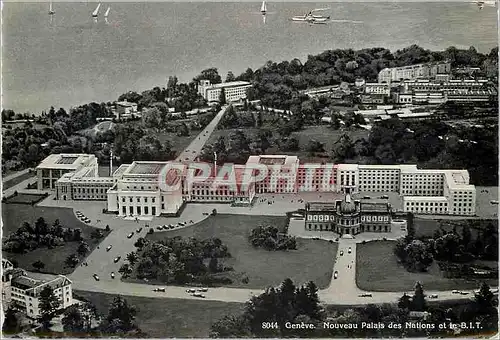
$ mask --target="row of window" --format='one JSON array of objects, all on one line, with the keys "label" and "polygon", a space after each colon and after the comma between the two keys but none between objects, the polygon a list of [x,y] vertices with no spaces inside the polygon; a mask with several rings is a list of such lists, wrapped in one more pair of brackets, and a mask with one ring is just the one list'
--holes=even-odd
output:
[{"label": "row of window", "polygon": [[[145,196],[144,197],[138,196],[136,198],[136,202],[141,204],[141,200],[143,203],[148,203],[149,199],[149,197]],[[122,196],[122,203],[125,203],[126,201],[126,196]],[[155,197],[151,197],[151,203],[155,203],[156,199]],[[133,197],[128,197],[130,203],[133,203]],[[162,200],[163,202],[164,200],[164,196],[161,196]]]}]

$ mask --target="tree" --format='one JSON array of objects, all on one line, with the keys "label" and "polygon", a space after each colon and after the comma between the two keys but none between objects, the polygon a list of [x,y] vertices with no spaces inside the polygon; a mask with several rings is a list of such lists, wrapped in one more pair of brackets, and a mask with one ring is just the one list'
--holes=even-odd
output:
[{"label": "tree", "polygon": [[412,299],[412,303],[411,310],[416,311],[426,311],[427,307],[425,299],[425,295],[423,289],[423,288],[420,282],[417,282],[415,286],[415,291]]},{"label": "tree", "polygon": [[192,80],[195,82],[199,82],[201,80],[208,80],[213,84],[218,84],[222,82],[221,76],[218,73],[218,72],[217,68],[209,68],[204,70]]},{"label": "tree", "polygon": [[136,262],[138,260],[138,256],[136,252],[131,252],[127,254],[126,258],[129,262],[132,267]]},{"label": "tree", "polygon": [[221,105],[225,105],[226,103],[226,99],[225,90],[223,87],[220,92],[219,99],[219,104]]},{"label": "tree", "polygon": [[135,318],[137,313],[136,307],[129,305],[125,299],[120,296],[115,297],[109,309],[107,319],[108,324],[107,331],[122,332],[128,332],[137,329],[137,327],[134,323]]},{"label": "tree", "polygon": [[232,82],[236,80],[236,79],[232,71],[229,71],[227,74],[225,81],[226,82]]},{"label": "tree", "polygon": [[85,319],[77,305],[72,305],[65,310],[62,320],[63,330],[76,333],[83,332],[85,328]]},{"label": "tree", "polygon": [[399,299],[398,303],[398,307],[401,309],[410,310],[412,304],[411,297],[404,293],[402,297]]},{"label": "tree", "polygon": [[39,307],[41,316],[40,319],[43,324],[45,329],[48,329],[49,324],[53,317],[55,312],[60,306],[60,302],[54,293],[53,289],[47,285],[40,291],[39,303]]},{"label": "tree", "polygon": [[86,242],[81,242],[78,247],[77,252],[80,256],[83,256],[87,254],[90,250],[90,248]]},{"label": "tree", "polygon": [[186,123],[183,123],[179,125],[177,132],[178,136],[189,136],[189,130]]},{"label": "tree", "polygon": [[217,321],[212,324],[210,334],[210,338],[251,338],[251,333],[250,328],[246,319],[242,316],[224,316],[223,318]]},{"label": "tree", "polygon": [[38,260],[34,262],[33,262],[32,266],[38,271],[39,271],[45,267],[45,265],[42,261]]},{"label": "tree", "polygon": [[5,315],[4,322],[2,327],[2,331],[6,334],[14,334],[20,331],[20,322],[18,318],[15,310],[9,307],[6,312]]},{"label": "tree", "polygon": [[477,306],[478,313],[481,314],[485,314],[490,313],[495,306],[494,298],[495,298],[494,294],[490,291],[490,287],[484,282],[483,282],[479,290],[475,295],[474,299]]},{"label": "tree", "polygon": [[77,255],[75,254],[71,254],[73,255],[69,255],[66,259],[65,262],[64,262],[66,266],[74,268],[78,264],[79,260]]}]

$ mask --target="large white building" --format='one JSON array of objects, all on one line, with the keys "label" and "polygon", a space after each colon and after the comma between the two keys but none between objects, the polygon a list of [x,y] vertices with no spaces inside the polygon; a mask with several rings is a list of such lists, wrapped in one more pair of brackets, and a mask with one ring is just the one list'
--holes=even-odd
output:
[{"label": "large white building", "polygon": [[[76,171],[64,174],[56,183],[57,199],[70,199],[107,200],[107,211],[124,216],[147,216],[172,215],[177,213],[185,202],[251,203],[256,194],[269,193],[326,192],[376,192],[383,193],[394,192],[402,196],[404,211],[419,213],[462,215],[475,216],[476,193],[474,185],[469,184],[469,173],[464,170],[418,169],[416,165],[370,165],[348,164],[300,164],[298,157],[285,155],[270,155],[250,156],[245,165],[232,165],[218,169],[218,176],[210,175],[206,181],[191,181],[184,168],[180,173],[172,170],[165,176],[163,173],[168,162],[140,161],[122,165],[114,172],[112,177],[97,178],[97,164],[90,155],[50,155],[50,159],[71,159],[74,165],[76,159],[89,160],[90,166],[82,166]],[[214,177],[220,179],[221,173],[234,179],[236,185],[213,185]],[[258,180],[254,183],[244,174],[245,169],[254,169],[252,173]],[[173,189],[166,190],[161,181],[171,182],[178,185]],[[259,168],[265,170],[266,174],[259,175]],[[45,159],[41,164],[48,164]]]},{"label": "large white building", "polygon": [[224,89],[225,97],[227,103],[232,102],[247,98],[247,89],[252,86],[249,82],[241,81],[228,82],[224,83],[217,84],[213,84],[208,80],[200,80],[198,87],[198,93],[204,97],[209,103],[218,102],[220,98],[221,91]]},{"label": "large white building", "polygon": [[451,71],[451,66],[450,62],[438,62],[434,63],[430,63],[418,64],[407,66],[390,68],[386,68],[381,70],[378,75],[378,83],[389,83],[395,81],[406,80],[410,80],[422,78],[439,78],[439,75],[448,75]]},{"label": "large white building", "polygon": [[59,309],[64,309],[74,304],[72,289],[72,283],[67,277],[60,275],[51,280],[46,281],[36,280],[28,276],[24,270],[13,267],[12,263],[6,259],[2,259],[2,301],[4,306],[12,307],[21,311],[29,317],[33,319],[40,317],[41,313],[39,303],[40,294],[43,289],[48,286],[52,289],[54,294],[60,302]]},{"label": "large white building", "polygon": [[47,157],[36,167],[37,177],[37,184],[38,190],[50,189],[55,190],[56,188],[56,182],[65,174],[72,172],[76,172],[85,168],[90,169],[94,174],[98,174],[98,166],[97,159],[94,155],[84,154],[52,154]]}]

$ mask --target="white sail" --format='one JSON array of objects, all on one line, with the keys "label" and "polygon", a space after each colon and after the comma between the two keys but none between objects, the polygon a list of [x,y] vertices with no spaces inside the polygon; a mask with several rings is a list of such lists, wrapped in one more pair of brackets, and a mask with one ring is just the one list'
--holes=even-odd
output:
[{"label": "white sail", "polygon": [[265,0],[262,2],[261,11],[262,13],[266,13],[267,11],[267,7],[266,2]]},{"label": "white sail", "polygon": [[92,14],[93,17],[97,17],[98,15],[101,4],[99,3],[97,7]]},{"label": "white sail", "polygon": [[107,18],[109,14],[110,10],[110,7],[108,7],[105,13],[104,17],[106,17]]}]

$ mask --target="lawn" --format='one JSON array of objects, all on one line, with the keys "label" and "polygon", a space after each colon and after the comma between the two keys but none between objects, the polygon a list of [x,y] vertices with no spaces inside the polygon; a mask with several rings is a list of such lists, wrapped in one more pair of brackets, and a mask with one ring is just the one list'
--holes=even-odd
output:
[{"label": "lawn", "polygon": [[[230,215],[218,215],[209,218],[199,224],[179,230],[166,233],[156,233],[147,237],[153,240],[160,240],[166,237],[180,236],[185,237],[195,237],[199,239],[205,239],[218,236],[228,248],[233,257],[224,261],[224,264],[234,267],[234,272],[225,273],[234,281],[231,287],[240,287],[260,289],[278,285],[286,278],[290,278],[298,285],[313,280],[319,288],[326,288],[331,280],[337,245],[325,242],[303,239],[297,239],[297,250],[289,251],[269,251],[252,247],[248,241],[248,236],[253,228],[260,225],[273,225],[279,227],[284,226],[286,217]],[[250,283],[244,285],[241,281],[247,275]]]},{"label": "lawn", "polygon": [[158,138],[161,143],[168,141],[172,144],[172,150],[174,150],[176,154],[176,157],[187,148],[187,147],[195,138],[201,131],[195,130],[190,131],[190,136],[178,136],[177,133],[171,132],[157,132],[151,129],[147,131],[151,134]]},{"label": "lawn", "polygon": [[[356,281],[359,288],[370,291],[411,291],[417,281],[421,282],[426,290],[432,290],[473,289],[480,286],[480,281],[468,281],[461,279],[449,279],[442,276],[438,266],[435,262],[429,267],[428,272],[422,273],[412,273],[407,271],[402,264],[397,263],[397,257],[392,253],[396,241],[377,241],[364,244],[357,244],[356,257],[357,257],[356,272]],[[499,285],[493,279],[489,284]]]},{"label": "lawn", "polygon": [[[174,299],[163,299],[147,298],[127,296],[125,298],[128,303],[138,308],[138,312],[136,318],[136,322],[143,332],[147,333],[149,338],[208,338],[212,323],[226,315],[235,315],[240,314],[243,310],[245,304],[237,303],[227,303],[215,301],[182,300]],[[77,291],[75,291],[75,295],[82,297],[94,304],[100,314],[106,315],[113,299],[116,295]]]},{"label": "lawn", "polygon": [[[66,208],[40,207],[21,204],[2,204],[3,234],[3,240],[18,229],[25,220],[31,224],[42,216],[48,224],[52,224],[57,218],[63,227],[78,228],[82,229],[82,236],[90,247],[91,251],[100,243],[101,240],[91,239],[90,235],[96,228],[86,225],[78,220],[73,213],[72,209]],[[70,255],[76,253],[79,243],[77,242],[67,242],[62,246],[51,249],[43,247],[34,250],[24,254],[20,254],[3,252],[3,256],[11,260],[15,260],[21,268],[28,270],[33,270],[32,263],[38,260],[42,261],[46,267],[41,271],[45,273],[64,274],[69,274],[75,269],[64,266],[64,261]]]}]

